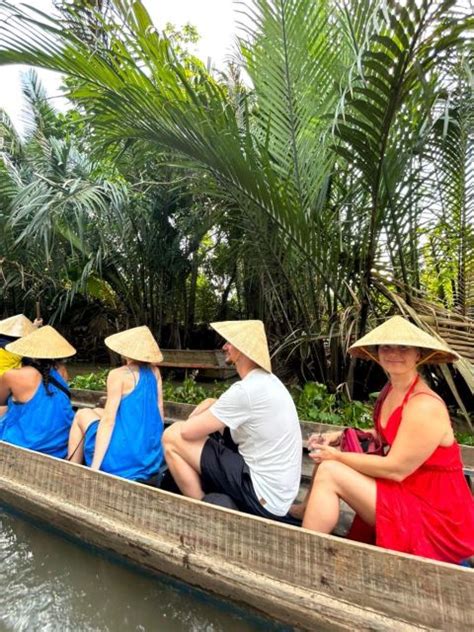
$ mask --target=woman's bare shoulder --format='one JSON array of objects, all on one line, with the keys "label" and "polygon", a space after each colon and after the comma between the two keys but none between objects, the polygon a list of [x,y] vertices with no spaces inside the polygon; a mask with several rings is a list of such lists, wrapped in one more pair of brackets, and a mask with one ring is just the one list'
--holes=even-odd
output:
[{"label": "woman's bare shoulder", "polygon": [[8,382],[20,380],[26,380],[39,375],[38,371],[34,367],[30,366],[26,366],[10,369],[3,374],[3,378],[5,382]]},{"label": "woman's bare shoulder", "polygon": [[432,412],[437,412],[438,413],[442,411],[448,416],[446,404],[440,395],[439,395],[425,383],[420,383],[409,398],[407,403],[407,407],[409,410],[422,411],[427,413]]},{"label": "woman's bare shoulder", "polygon": [[126,366],[121,366],[110,370],[108,374],[108,381],[114,381],[121,380],[125,377],[130,374],[130,373]]}]

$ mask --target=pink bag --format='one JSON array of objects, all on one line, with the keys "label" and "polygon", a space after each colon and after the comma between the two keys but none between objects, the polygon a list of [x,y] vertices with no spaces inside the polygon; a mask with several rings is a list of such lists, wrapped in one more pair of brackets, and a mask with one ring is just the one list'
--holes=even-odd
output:
[{"label": "pink bag", "polygon": [[382,443],[379,437],[375,437],[372,433],[353,428],[348,428],[343,431],[340,441],[340,450],[344,452],[350,452],[372,454],[383,456],[384,452]]}]

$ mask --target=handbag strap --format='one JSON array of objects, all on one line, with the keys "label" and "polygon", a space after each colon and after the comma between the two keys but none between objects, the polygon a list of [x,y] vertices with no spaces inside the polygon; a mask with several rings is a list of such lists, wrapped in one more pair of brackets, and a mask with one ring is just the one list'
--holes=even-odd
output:
[{"label": "handbag strap", "polygon": [[50,375],[48,380],[50,384],[52,384],[61,391],[70,399],[71,399],[71,393],[69,389],[65,386],[58,380],[51,375]]}]

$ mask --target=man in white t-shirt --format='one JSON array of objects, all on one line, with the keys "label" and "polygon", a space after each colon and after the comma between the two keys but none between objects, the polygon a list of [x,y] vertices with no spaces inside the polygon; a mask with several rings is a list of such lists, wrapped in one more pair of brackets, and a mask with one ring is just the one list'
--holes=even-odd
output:
[{"label": "man in white t-shirt", "polygon": [[271,373],[271,364],[263,322],[255,321],[227,321],[210,324],[226,341],[223,347],[227,362],[234,364],[241,380],[232,385],[218,400],[209,399],[198,405],[186,422],[177,422],[165,431],[163,438],[164,453],[170,471],[183,494],[200,500],[208,493],[216,492],[229,495],[240,510],[265,517],[292,522],[287,513],[297,494],[300,485],[302,452],[302,439],[296,409],[289,392],[279,379]]}]

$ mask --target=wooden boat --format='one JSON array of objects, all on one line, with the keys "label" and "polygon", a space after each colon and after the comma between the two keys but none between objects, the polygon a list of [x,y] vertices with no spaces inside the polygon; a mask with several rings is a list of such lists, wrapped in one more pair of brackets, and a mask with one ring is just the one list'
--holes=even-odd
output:
[{"label": "wooden boat", "polygon": [[[150,571],[165,573],[234,601],[242,603],[278,620],[305,630],[323,629],[332,630],[473,630],[474,614],[471,602],[474,570],[385,550],[247,515],[189,499],[0,442],[0,501],[81,540],[118,554]],[[171,420],[186,414],[186,408],[168,403],[165,415]]]},{"label": "wooden boat", "polygon": [[195,369],[199,371],[199,374],[211,379],[227,379],[236,375],[235,367],[226,365],[224,352],[220,350],[200,350],[162,349],[164,358],[159,367],[178,369],[191,370]]}]

